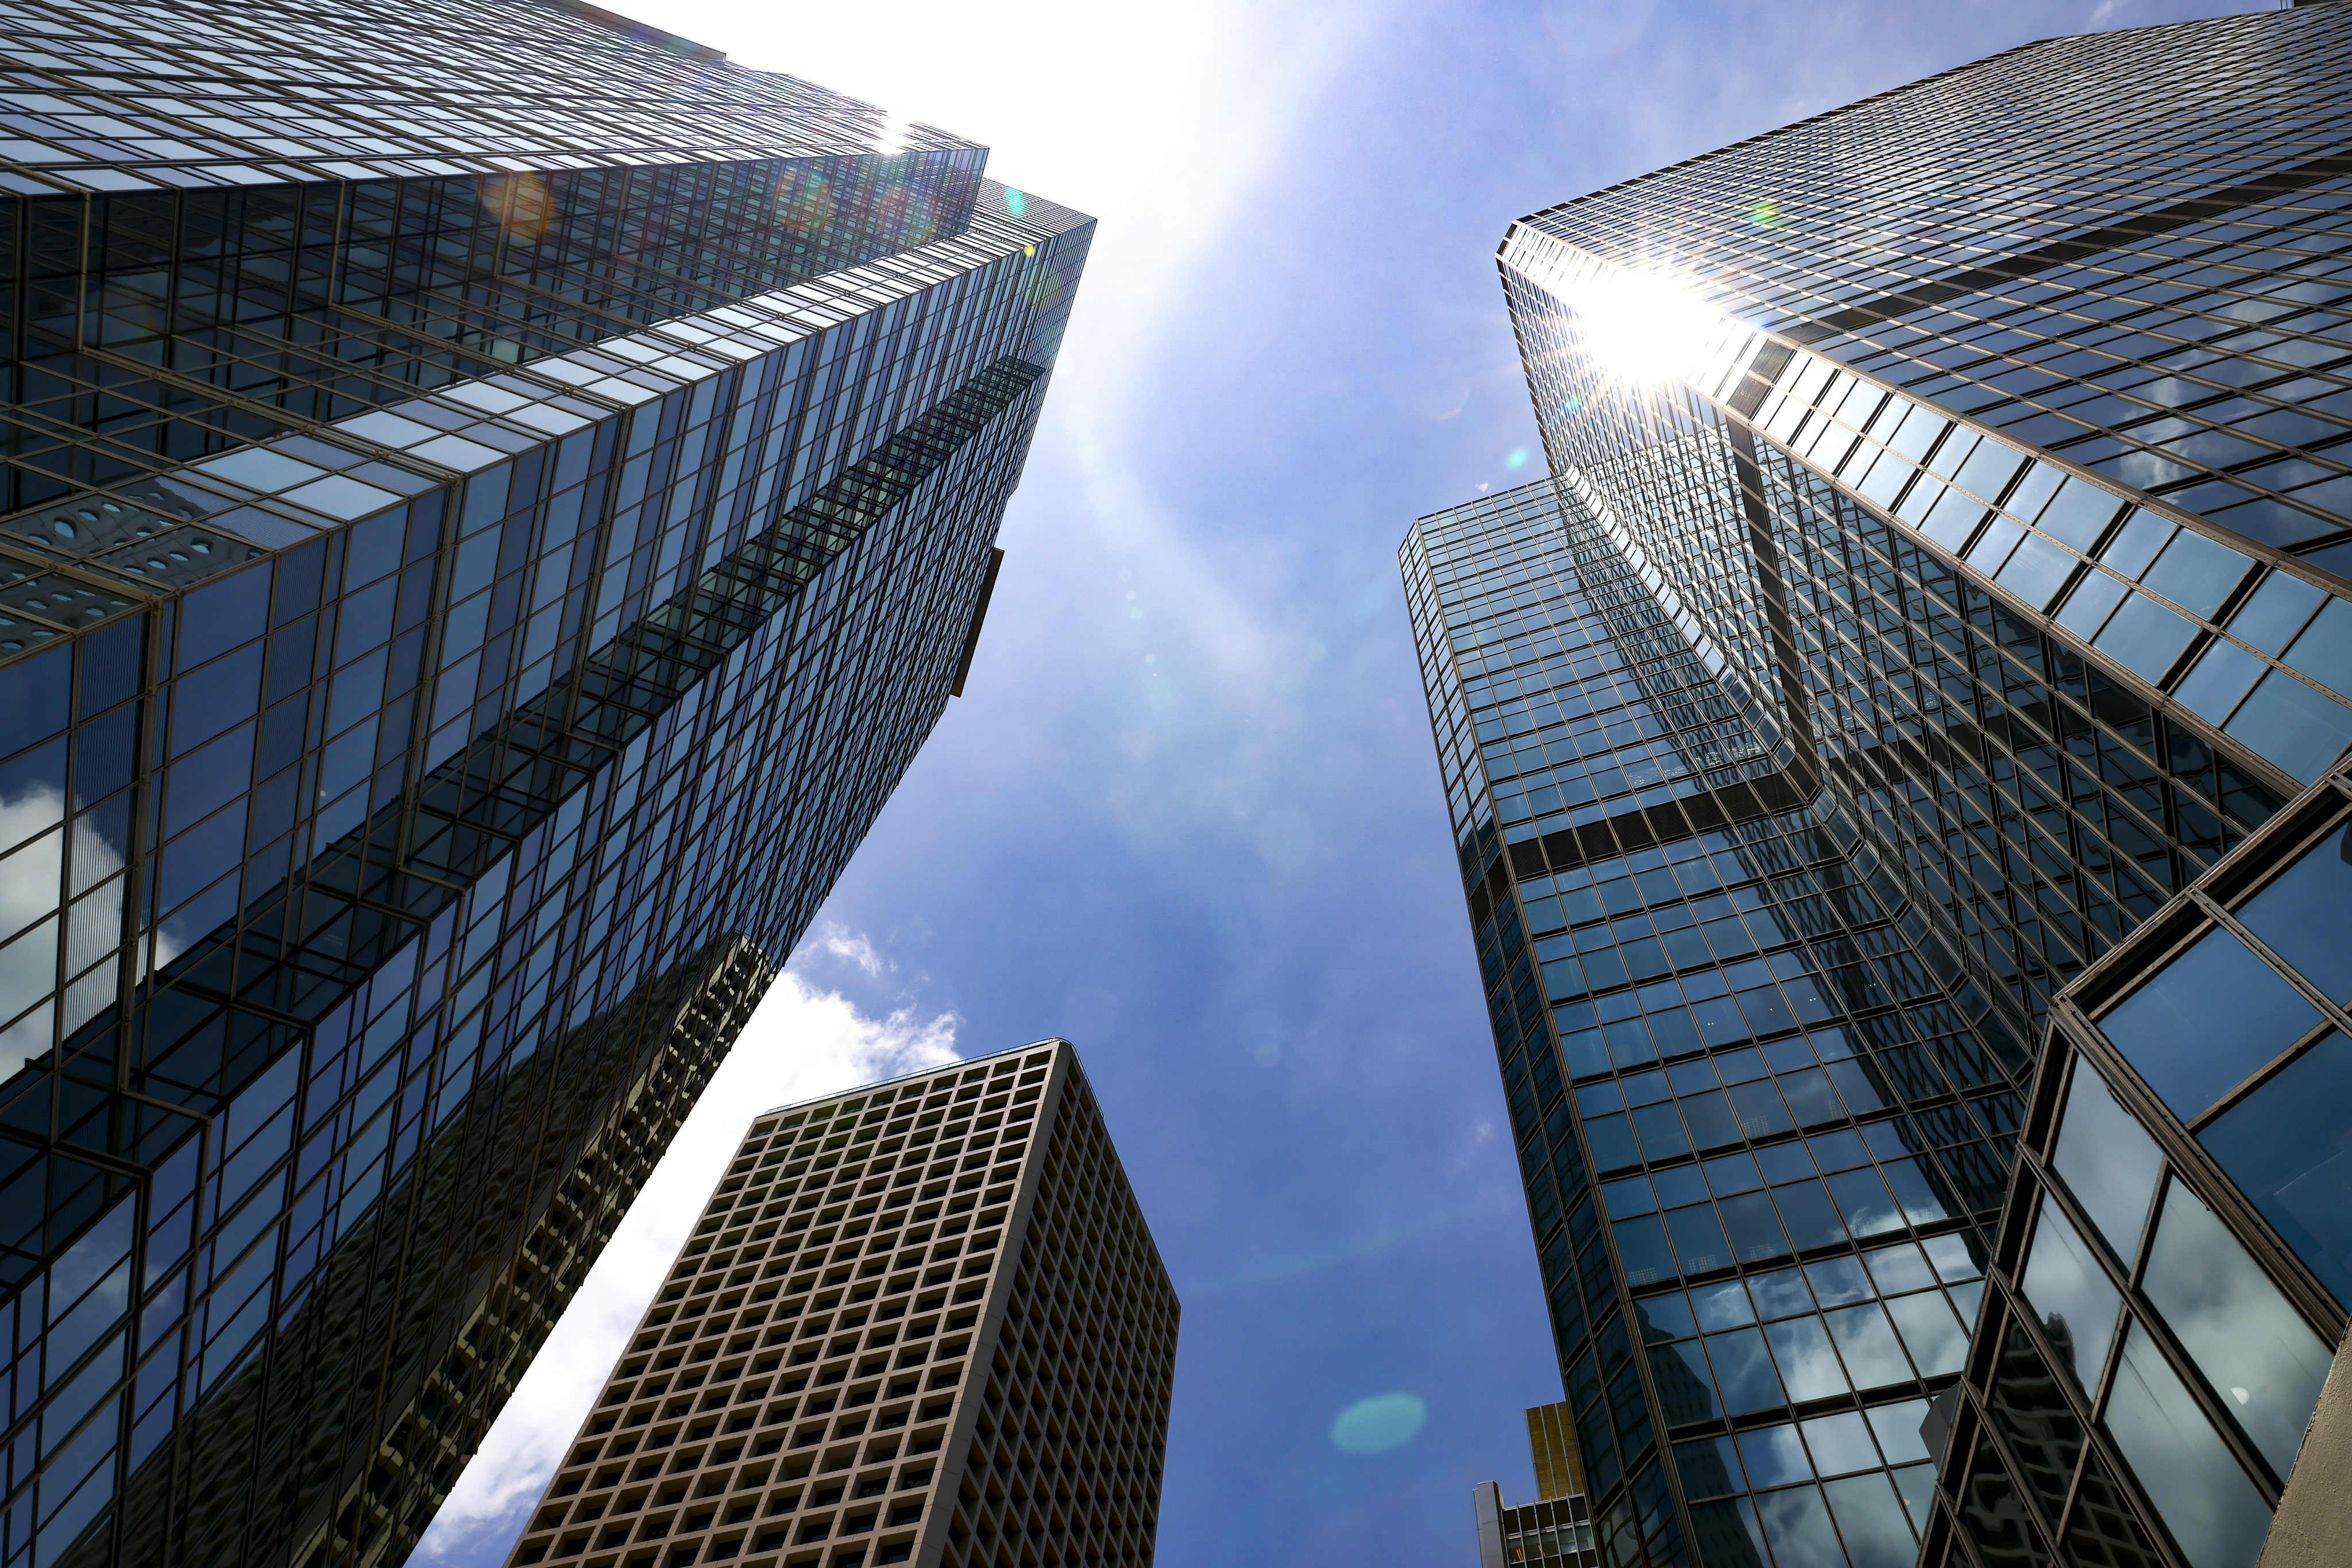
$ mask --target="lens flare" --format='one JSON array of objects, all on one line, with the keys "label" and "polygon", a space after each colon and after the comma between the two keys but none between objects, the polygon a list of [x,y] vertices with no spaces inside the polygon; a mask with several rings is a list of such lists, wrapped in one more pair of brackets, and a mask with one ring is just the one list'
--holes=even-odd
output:
[{"label": "lens flare", "polygon": [[1330,1441],[1342,1451],[1352,1454],[1377,1454],[1393,1449],[1411,1440],[1424,1425],[1428,1412],[1423,1400],[1410,1394],[1395,1393],[1361,1399],[1340,1411],[1330,1430]]},{"label": "lens flare", "polygon": [[1719,312],[1673,281],[1654,274],[1614,271],[1585,279],[1572,300],[1589,352],[1607,371],[1626,384],[1653,386],[1665,382],[1699,362],[1727,323]]},{"label": "lens flare", "polygon": [[1004,203],[1009,215],[1017,218],[1024,215],[1027,203],[1024,194],[1018,189],[1007,187],[1004,193]]},{"label": "lens flare", "polygon": [[545,175],[529,171],[493,176],[484,182],[485,197],[511,241],[529,245],[540,237],[552,211],[553,205]]}]

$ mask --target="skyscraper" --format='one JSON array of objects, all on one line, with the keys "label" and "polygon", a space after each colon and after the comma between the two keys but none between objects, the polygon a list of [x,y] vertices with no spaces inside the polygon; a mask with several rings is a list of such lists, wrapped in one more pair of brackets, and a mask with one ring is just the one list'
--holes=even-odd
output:
[{"label": "skyscraper", "polygon": [[69,5],[14,13],[6,25],[7,440],[0,546],[0,1314],[9,1338],[0,1563],[379,1563],[406,1552],[941,710],[971,657],[1003,502],[1017,479],[1092,229],[1089,219],[981,177],[985,150],[594,8],[563,2]]},{"label": "skyscraper", "polygon": [[1050,1040],[781,1110],[757,1120],[533,1513],[509,1563],[598,1568],[739,1561],[748,1568],[1152,1563],[1180,1308],[1072,1046]]},{"label": "skyscraper", "polygon": [[[2035,1403],[1958,1407],[1969,1326],[2023,1238],[1999,1217],[2021,1131],[2044,1147],[2053,1083],[2034,1066],[2063,988],[2123,972],[2126,937],[2207,917],[2190,886],[2315,783],[2352,738],[2352,320],[2331,277],[2345,206],[2352,11],[2324,5],[2027,46],[1539,213],[1512,226],[1498,257],[1552,472],[1549,481],[1423,519],[1401,555],[1558,1345],[1606,1562],[1897,1564],[1973,1531],[1984,1563],[2043,1563],[2077,1510],[2120,1507],[2142,1529],[2178,1458],[2066,1435],[2119,1419],[2113,1392],[2067,1408],[2044,1335]],[[2296,1265],[2294,1173],[2229,1173],[2175,1129],[2171,1167],[2323,1349],[2342,1334],[2344,1299],[2318,1263]],[[2177,1331],[2147,1331],[2136,1367],[2171,1366],[2265,1521],[2287,1468],[2259,1458],[2248,1415]],[[1984,1497],[2049,1514],[2008,1545],[1937,1504],[1928,1440],[1959,1422],[1991,1458]],[[2145,1562],[2223,1561],[2148,1525]]]}]

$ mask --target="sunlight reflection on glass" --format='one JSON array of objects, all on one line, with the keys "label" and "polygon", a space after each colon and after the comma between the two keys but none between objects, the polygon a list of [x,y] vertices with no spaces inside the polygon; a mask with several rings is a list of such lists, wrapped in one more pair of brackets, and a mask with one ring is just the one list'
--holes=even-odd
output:
[{"label": "sunlight reflection on glass", "polygon": [[1636,384],[1658,384],[1684,373],[1704,358],[1727,324],[1721,314],[1671,279],[1654,274],[1612,271],[1586,279],[1572,300],[1588,345],[1595,359],[1619,380]]}]

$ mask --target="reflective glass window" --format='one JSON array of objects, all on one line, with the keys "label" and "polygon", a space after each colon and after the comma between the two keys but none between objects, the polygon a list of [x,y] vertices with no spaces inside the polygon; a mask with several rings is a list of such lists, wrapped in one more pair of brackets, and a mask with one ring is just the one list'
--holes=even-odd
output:
[{"label": "reflective glass window", "polygon": [[2141,1287],[2220,1397],[2283,1479],[2290,1472],[2330,1363],[2329,1348],[2289,1304],[2241,1244],[2201,1201],[2176,1180],[2169,1184]]},{"label": "reflective glass window", "polygon": [[2054,1161],[2057,1170],[2116,1256],[2127,1261],[2134,1258],[2161,1167],[2161,1155],[2145,1130],[2120,1105],[2096,1072],[2079,1059],[2062,1120]]},{"label": "reflective glass window", "polygon": [[1838,1568],[1846,1563],[1819,1488],[1811,1484],[1759,1495],[1755,1500],[1777,1563],[1784,1568]]},{"label": "reflective glass window", "polygon": [[2100,1020],[2100,1027],[2179,1117],[2189,1121],[2320,1022],[2316,1010],[2226,929],[2211,930]]},{"label": "reflective glass window", "polygon": [[2116,1331],[2121,1303],[2120,1294],[2093,1256],[2090,1248],[2046,1194],[2042,1199],[2022,1283],[2024,1293],[2046,1335],[2083,1392],[2094,1395]]},{"label": "reflective glass window", "polygon": [[2151,1341],[2137,1323],[2129,1327],[2104,1422],[2161,1519],[2195,1568],[2253,1568],[2271,1521],[2271,1510]]},{"label": "reflective glass window", "polygon": [[1903,1504],[1885,1472],[1873,1471],[1824,1483],[1823,1489],[1841,1531],[1852,1568],[1911,1568],[1917,1555],[1917,1546]]},{"label": "reflective glass window", "polygon": [[2352,1039],[2333,1031],[2199,1133],[2199,1140],[2340,1303],[2352,1303],[2352,1121],[2344,1111],[2352,1102]]},{"label": "reflective glass window", "polygon": [[2352,825],[2328,835],[2236,911],[2247,928],[2304,976],[2337,1001],[2352,999]]}]

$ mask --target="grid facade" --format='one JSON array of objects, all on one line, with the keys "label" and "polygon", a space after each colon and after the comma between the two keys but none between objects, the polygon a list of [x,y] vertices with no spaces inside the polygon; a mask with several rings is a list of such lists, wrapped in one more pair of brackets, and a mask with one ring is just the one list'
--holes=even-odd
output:
[{"label": "grid facade", "polygon": [[1050,1041],[784,1110],[757,1121],[509,1558],[509,1563],[621,1568],[740,1561],[750,1568],[1151,1562],[1180,1309],[1071,1046]]},{"label": "grid facade", "polygon": [[[12,1353],[0,1390],[0,1562],[386,1563],[404,1555],[950,697],[976,635],[1003,507],[1018,477],[1092,230],[1090,219],[980,177],[983,151],[583,6],[388,7],[31,7],[11,21],[0,73],[111,97],[119,139],[0,148],[9,316],[0,564],[0,1315]],[[205,92],[310,117],[270,146],[181,134]],[[469,129],[429,157],[374,119],[426,100]]]},{"label": "grid facade", "polygon": [[[1571,489],[1541,482],[1423,520],[1404,546],[1408,589],[1437,723],[1459,714],[1472,914],[1598,1548],[1610,1563],[1658,1561],[1769,1564],[1767,1537],[1808,1552],[1854,1550],[1864,1563],[1913,1560],[1934,1487],[1919,1420],[1961,1369],[2019,1115],[2024,1054],[1953,947],[1940,940],[1860,820],[1781,743],[1779,769],[1758,772],[1759,734],[1740,728],[1728,750],[1751,760],[1712,783],[1698,763],[1724,745],[1721,718],[1696,728],[1669,715],[1708,696],[1737,713],[1647,589],[1647,616],[1605,615],[1599,606],[1639,578]],[[1593,795],[1583,819],[1507,845],[1496,831],[1506,787]],[[1621,742],[1584,755],[1572,742],[1585,713]],[[1507,701],[1475,669],[1512,668]]]},{"label": "grid facade", "polygon": [[[1433,729],[1603,1560],[1615,1563],[1908,1565],[1938,1515],[1922,1415],[1950,1411],[1993,1264],[2024,1223],[2000,1206],[2040,1076],[2025,1047],[2135,932],[2161,926],[2352,744],[2352,609],[2340,477],[2352,342],[2338,286],[2352,10],[2326,5],[2029,46],[1538,214],[1514,226],[1498,256],[1552,479],[1421,521],[1402,552]],[[2119,1532],[2170,1475],[2154,1457],[2084,1481]],[[2283,1475],[2243,1464],[2266,1521]],[[2341,1321],[2304,1297],[2296,1308],[2331,1345]],[[1809,1183],[1838,1227],[1807,1228]],[[2052,1383],[2032,1419],[2065,1426]]]},{"label": "grid facade", "polygon": [[2300,1452],[2352,1301],[2352,1202],[2344,1109],[2352,1091],[2352,976],[2345,937],[2352,884],[2352,783],[2338,770],[2066,992],[2056,1013],[2008,1206],[1995,1286],[1964,1388],[1947,1397],[1943,1501],[1949,1513],[1925,1561],[1999,1568],[2073,1561],[2134,1568],[2255,1563]]}]

